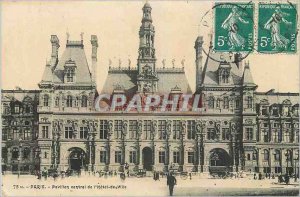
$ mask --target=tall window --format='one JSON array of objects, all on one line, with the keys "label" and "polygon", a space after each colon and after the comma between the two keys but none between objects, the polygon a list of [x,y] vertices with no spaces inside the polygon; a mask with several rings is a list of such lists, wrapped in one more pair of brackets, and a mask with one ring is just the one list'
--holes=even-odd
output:
[{"label": "tall window", "polygon": [[193,120],[188,120],[187,123],[187,135],[188,139],[195,139],[195,138],[196,134],[195,136],[196,131],[195,130],[195,121]]},{"label": "tall window", "polygon": [[68,139],[72,139],[73,137],[73,127],[65,127],[65,138]]},{"label": "tall window", "polygon": [[288,130],[288,128],[285,132],[285,141],[288,142],[292,142],[292,139],[291,130]]},{"label": "tall window", "polygon": [[144,120],[144,124],[143,128],[144,132],[144,139],[151,139],[151,120]]},{"label": "tall window", "polygon": [[274,132],[274,142],[281,142],[281,137],[282,139],[281,135],[281,131],[276,129]]},{"label": "tall window", "polygon": [[29,128],[25,128],[24,133],[24,139],[27,140],[31,139],[31,130]]},{"label": "tall window", "polygon": [[88,133],[88,128],[86,127],[80,127],[80,139],[87,139]]},{"label": "tall window", "polygon": [[165,151],[159,151],[159,163],[165,163]]},{"label": "tall window", "polygon": [[100,120],[100,139],[107,139],[108,121],[106,120]]},{"label": "tall window", "polygon": [[268,115],[268,107],[266,106],[262,106],[261,109],[261,115],[266,116]]},{"label": "tall window", "polygon": [[263,130],[263,136],[264,142],[269,142],[270,141],[269,138],[270,140],[269,131],[268,130]]},{"label": "tall window", "polygon": [[67,107],[72,107],[72,102],[73,100],[71,95],[68,95],[67,98]]},{"label": "tall window", "polygon": [[122,157],[121,151],[115,151],[115,163],[121,163]]},{"label": "tall window", "polygon": [[195,156],[194,152],[188,152],[188,163],[194,163]]},{"label": "tall window", "polygon": [[229,107],[229,101],[228,97],[224,97],[223,102],[223,107],[224,109],[228,109]]},{"label": "tall window", "polygon": [[270,160],[269,159],[269,151],[268,150],[264,150],[263,153],[263,159],[266,161]]},{"label": "tall window", "polygon": [[275,162],[276,161],[280,161],[280,150],[275,150],[274,157]]},{"label": "tall window", "polygon": [[30,153],[30,149],[27,147],[26,146],[23,150],[23,158],[25,159],[29,159]]},{"label": "tall window", "polygon": [[253,128],[246,128],[246,140],[253,140]]},{"label": "tall window", "polygon": [[73,82],[74,81],[74,77],[75,73],[73,68],[68,68],[66,72],[66,76],[67,82]]},{"label": "tall window", "polygon": [[19,149],[16,147],[15,146],[12,150],[12,159],[18,159],[19,155]]},{"label": "tall window", "polygon": [[210,109],[214,108],[214,97],[212,96],[210,96],[208,100],[208,108],[210,108]]},{"label": "tall window", "polygon": [[180,120],[173,120],[173,139],[180,139],[180,137],[181,125]]},{"label": "tall window", "polygon": [[252,154],[252,158],[253,160],[257,160],[257,151],[255,150],[253,150]]},{"label": "tall window", "polygon": [[166,139],[166,133],[165,135],[166,129],[166,120],[159,120],[158,123],[158,131],[159,139]]},{"label": "tall window", "polygon": [[215,133],[215,129],[213,128],[208,128],[207,131],[207,139],[210,140],[215,140],[216,136]]},{"label": "tall window", "polygon": [[106,163],[106,151],[100,151],[100,163]]},{"label": "tall window", "polygon": [[253,98],[250,96],[249,95],[246,99],[246,107],[249,108],[247,109],[252,108],[253,104]]},{"label": "tall window", "polygon": [[222,75],[221,79],[222,77],[222,83],[228,83],[229,75],[229,71],[225,70],[223,70]]},{"label": "tall window", "polygon": [[130,151],[129,154],[129,162],[132,163],[136,163],[137,158],[136,154],[137,156],[136,151]]},{"label": "tall window", "polygon": [[222,140],[230,140],[230,135],[229,128],[222,128]]},{"label": "tall window", "polygon": [[17,104],[15,104],[14,109],[14,113],[18,113],[16,114],[20,113],[20,106]]},{"label": "tall window", "polygon": [[49,138],[49,127],[47,126],[42,126],[42,138]]},{"label": "tall window", "polygon": [[48,95],[44,95],[43,100],[43,106],[49,106],[49,96]]},{"label": "tall window", "polygon": [[173,163],[179,163],[179,160],[180,156],[179,155],[179,151],[174,151],[173,154]]},{"label": "tall window", "polygon": [[7,129],[2,129],[2,140],[6,141],[8,138],[8,134]]},{"label": "tall window", "polygon": [[121,139],[122,137],[122,124],[123,124],[122,120],[115,120],[114,122],[114,126],[115,138],[117,139]]},{"label": "tall window", "polygon": [[136,139],[137,135],[137,128],[138,124],[137,120],[130,120],[129,123],[129,138],[132,139]]},{"label": "tall window", "polygon": [[59,107],[59,97],[56,97],[55,100],[55,107]]},{"label": "tall window", "polygon": [[278,116],[279,114],[279,109],[277,105],[274,105],[272,108],[272,115],[274,116]]},{"label": "tall window", "polygon": [[81,107],[87,107],[87,100],[88,102],[87,96],[83,95],[81,101]]},{"label": "tall window", "polygon": [[19,139],[19,132],[15,127],[12,132],[13,132],[13,136],[12,134],[14,140]]}]

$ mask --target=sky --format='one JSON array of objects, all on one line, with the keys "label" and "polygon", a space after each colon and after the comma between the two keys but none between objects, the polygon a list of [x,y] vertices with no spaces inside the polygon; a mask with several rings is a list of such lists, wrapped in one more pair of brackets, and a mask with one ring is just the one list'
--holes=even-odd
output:
[{"label": "sky", "polygon": [[[132,67],[136,65],[139,40],[138,33],[142,17],[142,8],[145,1],[89,1],[83,2],[59,1],[34,1],[26,2],[16,1],[14,2],[2,2],[1,17],[2,89],[14,89],[17,85],[23,89],[37,89],[45,67],[46,62],[51,56],[51,50],[50,35],[57,35],[60,41],[59,56],[64,52],[66,41],[66,33],[70,33],[70,40],[80,40],[80,33],[84,32],[83,36],[87,61],[91,64],[91,51],[90,36],[94,34],[98,36],[99,47],[98,52],[97,79],[97,89],[101,90],[107,75],[110,58],[113,66],[118,66],[120,58],[123,66],[127,66],[130,58]],[[205,1],[178,1],[174,2],[166,1],[150,1],[152,8],[152,17],[156,32],[155,37],[155,44],[157,60],[156,67],[162,67],[162,60],[166,58],[166,67],[172,67],[172,59],[175,59],[175,67],[181,67],[181,60],[185,58],[185,69],[188,80],[193,90],[195,89],[195,59],[194,42],[199,35],[204,37],[204,47],[208,47],[210,38],[209,33],[213,32],[213,14],[212,10],[213,2]],[[299,52],[295,54],[259,54],[255,52],[248,56],[247,61],[249,60],[253,78],[258,87],[257,91],[267,91],[273,88],[277,91],[284,92],[299,92]],[[205,15],[206,11],[210,13]]]}]

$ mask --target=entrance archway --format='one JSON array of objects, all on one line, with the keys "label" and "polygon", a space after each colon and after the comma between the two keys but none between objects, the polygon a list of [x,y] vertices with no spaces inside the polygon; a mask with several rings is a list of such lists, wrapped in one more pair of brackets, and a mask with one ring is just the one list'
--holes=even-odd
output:
[{"label": "entrance archway", "polygon": [[70,151],[69,158],[69,168],[72,170],[79,171],[79,170],[84,168],[86,163],[86,158],[87,160],[86,153],[80,148],[72,148],[68,150]]},{"label": "entrance archway", "polygon": [[143,168],[148,171],[151,171],[152,169],[152,164],[153,160],[152,155],[152,149],[149,147],[145,147],[145,149],[144,147],[142,151],[143,155],[142,153],[143,157]]},{"label": "entrance archway", "polygon": [[210,166],[209,169],[210,173],[224,173],[228,171],[232,171],[231,157],[229,155],[224,149],[218,148],[216,148],[210,151],[209,162]]}]

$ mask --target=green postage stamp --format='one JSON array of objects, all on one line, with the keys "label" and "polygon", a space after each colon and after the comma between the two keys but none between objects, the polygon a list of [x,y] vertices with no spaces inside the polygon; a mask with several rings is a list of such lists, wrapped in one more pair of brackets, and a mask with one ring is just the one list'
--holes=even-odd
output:
[{"label": "green postage stamp", "polygon": [[267,4],[259,3],[258,32],[258,52],[268,52],[272,53],[277,52],[297,52],[297,47],[296,45],[297,41],[297,14],[296,5],[292,4]]},{"label": "green postage stamp", "polygon": [[215,7],[215,27],[214,46],[216,51],[249,52],[253,50],[253,27],[254,25],[253,20],[254,4],[252,3],[246,4],[248,3],[218,3]]}]

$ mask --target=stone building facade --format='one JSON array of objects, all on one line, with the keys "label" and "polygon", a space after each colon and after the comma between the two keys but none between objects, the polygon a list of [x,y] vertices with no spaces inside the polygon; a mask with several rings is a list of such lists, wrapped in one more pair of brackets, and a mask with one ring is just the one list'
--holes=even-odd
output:
[{"label": "stone building facade", "polygon": [[[140,169],[164,171],[172,169],[183,171],[208,172],[221,171],[235,171],[239,170],[281,173],[294,172],[298,164],[299,146],[299,93],[278,93],[273,90],[266,92],[256,92],[257,86],[253,80],[249,62],[244,62],[240,54],[217,53],[210,49],[206,58],[202,52],[203,38],[199,37],[195,40],[196,91],[192,92],[187,80],[183,64],[182,68],[176,67],[174,61],[172,67],[157,67],[155,48],[155,31],[151,16],[152,8],[147,2],[143,8],[142,23],[139,32],[139,46],[137,66],[132,68],[130,64],[125,67],[110,67],[101,94],[123,95],[131,99],[135,94],[146,95],[156,94],[161,95],[168,94],[182,96],[188,94],[201,94],[201,111],[180,112],[168,111],[164,112],[154,109],[150,112],[138,111],[125,112],[121,109],[117,111],[98,112],[95,108],[95,99],[98,95],[95,76],[98,42],[97,36],[91,35],[92,55],[92,65],[88,65],[84,49],[83,40],[77,41],[68,40],[62,56],[58,59],[59,39],[53,34],[50,39],[52,47],[51,59],[45,66],[45,70],[38,91],[2,90],[2,117],[3,121],[2,144],[2,164],[9,170],[16,171],[15,161],[19,156],[14,151],[24,152],[24,142],[23,133],[25,127],[31,129],[31,137],[27,144],[31,149],[31,169],[57,168],[61,170],[73,169],[99,170],[122,170],[125,162],[131,171]],[[14,101],[26,103],[29,95],[32,108],[31,114],[11,112],[15,109]],[[30,120],[30,125],[23,126],[25,119]],[[20,121],[16,126],[14,120]],[[25,160],[21,159],[21,167]]]}]

